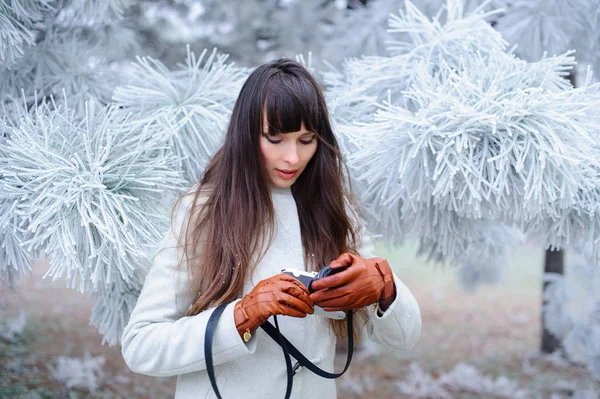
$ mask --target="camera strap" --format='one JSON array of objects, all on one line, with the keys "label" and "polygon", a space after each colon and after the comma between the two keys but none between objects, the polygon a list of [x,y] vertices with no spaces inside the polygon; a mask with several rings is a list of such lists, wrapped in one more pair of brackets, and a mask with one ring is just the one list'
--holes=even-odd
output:
[{"label": "camera strap", "polygon": [[[280,332],[276,316],[274,315],[275,327],[268,321],[260,326],[272,339],[280,345],[283,351],[285,359],[287,372],[287,383],[285,399],[289,399],[292,390],[293,378],[299,366],[303,366],[323,378],[332,379],[338,378],[346,372],[352,360],[354,342],[353,335],[352,310],[348,310],[346,316],[348,336],[348,353],[346,363],[343,370],[339,373],[330,373],[318,367],[308,359],[291,343]],[[216,383],[212,353],[212,345],[214,332],[219,318],[228,304],[220,304],[213,312],[209,318],[206,329],[204,343],[205,361],[209,378],[213,389],[218,399],[222,399]],[[290,354],[298,361],[292,369]]]},{"label": "camera strap", "polygon": [[[282,346],[283,349],[289,351],[289,354],[295,358],[300,366],[302,366],[308,369],[314,373],[324,378],[333,379],[340,377],[346,372],[352,360],[354,340],[353,341],[352,320],[352,312],[350,309],[347,313],[348,345],[348,353],[346,363],[344,369],[339,373],[330,373],[318,367],[308,359],[290,342],[268,321],[260,326],[267,334]],[[284,348],[277,338],[278,335],[281,336],[286,348]]]}]

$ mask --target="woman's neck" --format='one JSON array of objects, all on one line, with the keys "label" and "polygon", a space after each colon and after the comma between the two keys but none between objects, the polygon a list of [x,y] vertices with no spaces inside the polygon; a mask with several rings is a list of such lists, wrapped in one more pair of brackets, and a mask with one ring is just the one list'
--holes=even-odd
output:
[{"label": "woman's neck", "polygon": [[286,194],[291,193],[291,186],[285,187],[280,187],[270,184],[269,187],[271,192],[273,193],[277,193]]}]

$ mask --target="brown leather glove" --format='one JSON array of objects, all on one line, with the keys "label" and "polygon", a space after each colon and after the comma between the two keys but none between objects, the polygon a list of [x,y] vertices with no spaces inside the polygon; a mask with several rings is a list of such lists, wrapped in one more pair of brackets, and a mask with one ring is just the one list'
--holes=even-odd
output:
[{"label": "brown leather glove", "polygon": [[327,311],[347,310],[359,308],[393,297],[395,293],[395,288],[392,271],[387,261],[381,258],[366,259],[349,253],[344,253],[330,263],[331,269],[346,269],[333,275],[314,281],[310,286],[314,291],[310,296],[313,302]]},{"label": "brown leather glove", "polygon": [[234,308],[234,315],[236,327],[241,337],[247,342],[250,338],[253,331],[266,321],[270,316],[277,315],[282,315],[303,318],[308,314],[314,313],[312,300],[310,299],[308,289],[298,280],[288,275],[283,274],[279,274],[272,277],[260,281],[253,289],[250,293],[243,297],[241,301],[237,302]]}]

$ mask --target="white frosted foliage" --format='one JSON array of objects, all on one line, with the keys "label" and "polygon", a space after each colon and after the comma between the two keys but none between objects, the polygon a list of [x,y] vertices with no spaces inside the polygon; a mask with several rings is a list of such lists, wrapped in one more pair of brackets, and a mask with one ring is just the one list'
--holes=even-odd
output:
[{"label": "white frosted foliage", "polygon": [[[134,3],[130,0],[80,0],[52,1],[48,0],[32,1],[16,0],[0,4],[0,40],[5,39],[0,48],[0,94],[3,103],[20,100],[23,92],[30,106],[34,104],[36,98],[53,95],[61,102],[63,90],[71,102],[70,107],[84,113],[83,104],[90,99],[105,104],[109,101],[113,90],[121,76],[114,61],[123,58],[123,47],[132,48],[135,39],[122,35],[126,30],[120,18],[127,7]],[[115,31],[121,32],[121,41],[118,46],[108,40]],[[18,41],[14,29],[20,33],[27,32],[27,41]]]},{"label": "white frosted foliage", "polygon": [[367,94],[376,95],[380,101],[387,97],[387,91],[391,90],[392,100],[400,97],[402,91],[411,85],[416,76],[415,69],[420,63],[424,63],[427,70],[432,73],[436,71],[442,60],[452,66],[457,66],[464,55],[481,52],[503,51],[507,45],[498,32],[485,21],[491,14],[478,9],[465,16],[461,0],[447,0],[445,22],[435,18],[431,19],[412,3],[407,0],[405,4],[406,11],[400,9],[398,15],[392,14],[389,21],[389,29],[391,40],[386,43],[390,56],[367,56],[348,62],[346,67],[359,85],[364,86]]},{"label": "white frosted foliage", "polygon": [[149,57],[138,58],[138,62],[132,65],[128,86],[116,88],[113,101],[126,112],[131,112],[133,121],[147,128],[162,140],[178,159],[178,168],[182,171],[187,182],[191,184],[198,179],[206,164],[221,143],[231,110],[244,79],[247,75],[247,71],[227,62],[227,55],[218,54],[215,48],[210,54],[205,49],[198,58],[189,49],[185,65],[172,72],[159,61]]},{"label": "white frosted foliage", "polygon": [[[406,3],[389,19],[387,54],[347,60],[340,68],[331,67],[323,75],[332,117],[362,205],[369,220],[370,230],[396,244],[411,237],[420,243],[419,253],[435,261],[457,266],[459,283],[468,291],[498,281],[507,263],[509,251],[522,242],[524,234],[540,238],[544,247],[581,250],[595,265],[600,258],[600,228],[598,215],[598,134],[600,130],[600,86],[591,83],[591,72],[579,75],[574,89],[567,78],[576,65],[575,53],[567,48],[557,55],[530,62],[517,57],[507,41],[487,22],[501,19],[511,10],[508,5],[497,2],[483,4],[480,9],[451,0],[437,13],[431,13],[432,2]],[[506,10],[493,10],[498,5],[506,6]]]},{"label": "white frosted foliage", "polygon": [[29,250],[42,250],[50,259],[50,267],[46,275],[57,279],[65,276],[68,286],[83,291],[96,290],[102,284],[109,284],[119,279],[128,282],[132,273],[158,243],[169,218],[160,213],[159,197],[182,187],[179,172],[173,169],[172,158],[157,156],[163,148],[159,141],[117,116],[113,108],[100,108],[90,102],[84,119],[77,117],[73,111],[65,107],[41,106],[11,129],[0,162],[0,174],[5,189],[0,194],[1,200],[12,204],[16,213],[27,226],[27,233],[22,244]]},{"label": "white frosted foliage", "polygon": [[35,45],[35,30],[33,25],[44,17],[44,15],[53,9],[53,0],[26,1],[20,0],[13,0],[0,2],[0,71],[5,68],[9,69],[13,67],[15,62],[25,54],[29,47]]},{"label": "white frosted foliage", "polygon": [[504,14],[498,18],[495,27],[511,45],[516,44],[518,54],[525,59],[536,61],[542,58],[546,54],[554,55],[563,53],[569,50],[576,50],[580,61],[594,62],[597,56],[594,52],[595,40],[600,32],[600,1],[596,0],[519,0],[507,2]]},{"label": "white frosted foliage", "polygon": [[[386,234],[395,238],[399,232],[413,232],[419,237],[442,243],[449,234],[455,242],[442,245],[442,253],[459,252],[456,240],[467,240],[477,232],[467,227],[473,224],[469,219],[487,218],[521,226],[533,219],[535,215],[555,215],[562,210],[581,206],[580,192],[594,188],[595,138],[592,133],[600,129],[599,116],[590,116],[586,110],[600,103],[598,85],[584,85],[580,88],[564,90],[560,85],[563,66],[570,66],[571,58],[567,55],[541,61],[545,68],[519,60],[509,54],[493,52],[486,56],[479,54],[464,57],[458,66],[451,66],[442,60],[436,73],[431,75],[424,62],[418,66],[414,83],[404,94],[416,107],[415,111],[388,102],[381,104],[372,122],[356,123],[356,130],[363,134],[348,136],[357,149],[348,157],[350,166],[357,179],[366,183],[370,198],[365,207],[377,210],[384,220],[390,220],[390,214],[401,212],[403,224],[395,229],[391,222],[382,227]],[[448,212],[453,212],[454,223],[460,228],[441,225]]]}]

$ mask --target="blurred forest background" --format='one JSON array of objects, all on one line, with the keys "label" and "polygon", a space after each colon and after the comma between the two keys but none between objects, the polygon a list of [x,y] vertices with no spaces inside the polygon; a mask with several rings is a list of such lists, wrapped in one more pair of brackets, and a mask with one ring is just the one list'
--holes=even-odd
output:
[{"label": "blurred forest background", "polygon": [[400,355],[382,353],[376,344],[363,343],[348,373],[337,381],[339,397],[368,398],[596,398],[600,396],[600,229],[600,89],[593,71],[600,70],[600,0],[415,0],[143,0],[0,0],[0,279],[0,398],[171,397],[176,379],[147,377],[130,373],[120,356],[119,338],[151,263],[153,252],[167,227],[171,205],[198,177],[218,145],[241,84],[255,65],[281,56],[299,59],[313,72],[323,86],[331,115],[367,225],[378,240],[378,255],[386,257],[417,298],[423,317],[423,335],[414,350]]}]

